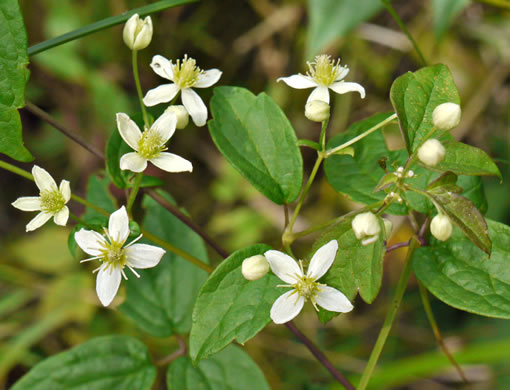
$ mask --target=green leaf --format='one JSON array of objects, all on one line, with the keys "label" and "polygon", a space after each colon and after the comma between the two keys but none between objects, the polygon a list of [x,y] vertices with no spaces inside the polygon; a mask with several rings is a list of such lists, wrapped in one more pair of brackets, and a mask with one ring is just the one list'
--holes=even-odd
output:
[{"label": "green leaf", "polygon": [[464,189],[461,195],[472,201],[482,214],[486,214],[488,207],[488,203],[486,197],[482,179],[477,176],[458,176],[457,185]]},{"label": "green leaf", "polygon": [[270,309],[275,300],[285,292],[275,287],[282,282],[272,274],[268,274],[264,277],[256,281],[248,281],[242,276],[241,267],[243,260],[255,255],[264,253],[271,248],[266,245],[258,244],[235,252],[221,263],[214,271],[200,290],[193,312],[193,320],[190,337],[190,355],[195,363],[221,350],[234,340],[242,344],[252,338],[270,322]]},{"label": "green leaf", "polygon": [[256,96],[246,89],[237,87],[216,87],[211,102],[211,108],[213,119],[209,121],[209,130],[214,141],[219,150],[234,167],[263,194],[277,204],[289,203],[294,201],[299,194],[302,185],[303,175],[303,164],[294,129],[282,111],[272,98],[263,93]]},{"label": "green leaf", "polygon": [[[406,150],[388,151],[381,129],[376,131],[352,145],[354,149],[354,156],[346,155],[333,155],[326,159],[324,166],[327,180],[336,191],[347,195],[355,201],[365,204],[371,204],[385,199],[386,193],[382,191],[373,192],[385,174],[384,170],[379,165],[378,160],[383,157],[388,157],[390,162],[397,161],[402,166],[408,156]],[[332,138],[327,144],[327,148],[331,149],[344,143],[357,136],[386,119],[392,114],[381,113],[355,123],[350,126],[347,131]],[[403,205],[394,204],[387,211],[393,214],[407,214],[407,208]]]},{"label": "green leaf", "polygon": [[381,1],[367,0],[358,0],[353,8],[351,0],[308,0],[309,25],[307,37],[307,57],[310,58],[319,53],[336,40],[343,37],[363,22],[372,18],[382,7]]},{"label": "green leaf", "polygon": [[485,316],[510,319],[510,227],[500,223],[488,220],[489,234],[493,244],[490,258],[473,244],[461,233],[456,228],[451,238],[444,242],[432,239],[431,246],[418,248],[413,257],[413,265],[416,276],[432,294],[445,303],[459,309]]},{"label": "green leaf", "polygon": [[457,175],[449,171],[439,176],[437,179],[435,179],[428,184],[426,190],[430,193],[440,193],[446,191],[457,193],[460,193],[464,190],[456,185],[458,179]]},{"label": "green leaf", "polygon": [[[142,276],[139,278],[131,277],[126,281],[127,299],[120,307],[121,311],[132,319],[140,329],[152,335],[160,337],[167,337],[175,333],[188,333],[191,326],[191,316],[196,297],[201,286],[207,278],[207,273],[173,253],[167,252],[155,268],[136,271]],[[146,195],[143,202],[146,213],[143,225],[146,230],[155,235],[207,263],[208,261],[205,245],[200,237],[181,221],[151,198]],[[170,202],[169,196],[162,193]]]},{"label": "green leaf", "polygon": [[450,102],[460,104],[460,98],[452,76],[448,68],[445,65],[440,64],[423,68],[413,73],[409,72],[396,79],[391,88],[390,94],[390,98],[399,118],[399,122],[406,141],[407,148],[409,152],[413,152],[429,137],[437,137],[441,133],[437,131],[432,132],[433,127],[432,120],[432,112],[439,104]]},{"label": "green leaf", "polygon": [[452,140],[442,143],[446,150],[445,158],[434,168],[441,171],[449,170],[459,175],[467,175],[476,176],[491,175],[498,176],[501,180],[502,177],[498,167],[493,161],[483,150],[463,143]]},{"label": "green leaf", "polygon": [[103,390],[117,389],[122,390],[150,390],[156,376],[156,368],[152,365],[150,356],[145,345],[135,338],[124,336],[107,336],[95,338],[69,350],[58,354],[45,360],[38,364],[13,386],[11,390]]},{"label": "green leaf", "polygon": [[[108,177],[101,177],[98,175],[93,175],[89,177],[86,197],[89,202],[111,213],[114,212],[117,208],[114,197],[112,195],[109,190],[110,181]],[[108,219],[106,216],[88,207],[87,210],[83,217],[84,221],[95,223]]]},{"label": "green leaf", "polygon": [[33,157],[23,144],[22,135],[22,127],[19,114],[17,109],[25,106],[24,90],[29,77],[27,47],[27,37],[20,8],[17,0],[2,0],[0,4],[0,118],[1,135],[0,140],[0,152],[16,160],[24,162],[32,161]]},{"label": "green leaf", "polygon": [[269,390],[270,388],[265,378],[263,373],[253,360],[240,348],[234,345],[230,345],[222,351],[206,360],[202,360],[195,367],[189,357],[182,357],[172,362],[168,369],[167,376],[167,386],[168,390],[192,390],[203,389],[226,390],[242,389],[259,390]]},{"label": "green leaf", "polygon": [[453,21],[462,11],[469,4],[470,0],[432,0],[432,5],[434,20],[434,32],[437,39],[441,39],[444,35]]},{"label": "green leaf", "polygon": [[305,146],[313,149],[317,151],[321,151],[321,147],[319,143],[311,140],[305,139],[298,139],[297,144],[299,146]]}]

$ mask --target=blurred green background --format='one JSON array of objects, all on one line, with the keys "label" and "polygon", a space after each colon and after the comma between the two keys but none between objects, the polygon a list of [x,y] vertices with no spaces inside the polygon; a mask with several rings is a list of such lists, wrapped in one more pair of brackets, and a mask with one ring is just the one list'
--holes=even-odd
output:
[{"label": "blurred green background", "polygon": [[[153,14],[154,36],[150,46],[138,54],[144,92],[163,82],[148,66],[155,53],[174,60],[186,54],[196,59],[201,69],[218,68],[224,72],[218,85],[240,85],[256,93],[267,91],[282,107],[295,127],[299,138],[317,139],[321,126],[304,119],[303,110],[309,91],[298,91],[276,82],[276,78],[306,71],[305,62],[322,51],[337,56],[352,69],[347,79],[364,85],[368,96],[362,101],[357,94],[335,95],[329,136],[343,131],[348,124],[377,112],[392,111],[388,96],[392,81],[403,72],[416,70],[422,65],[408,40],[378,0],[312,0],[306,1],[222,0],[202,2]],[[119,311],[100,308],[94,290],[95,277],[67,251],[68,229],[57,228],[51,223],[29,235],[23,229],[31,217],[9,206],[19,196],[37,195],[34,184],[2,170],[0,178],[0,386],[6,389],[40,360],[99,335],[118,333],[134,335],[147,343],[155,359],[169,354],[178,347],[174,339],[159,339],[146,336]],[[502,0],[507,9],[467,0],[394,0],[392,4],[413,34],[429,63],[444,63],[450,67],[462,97],[463,116],[461,124],[453,133],[456,138],[485,150],[498,161],[505,180],[502,184],[495,177],[485,180],[489,218],[510,224],[509,167],[510,67],[510,3]],[[469,348],[462,354],[470,384],[462,384],[455,372],[444,363],[422,308],[418,288],[412,280],[374,378],[374,388],[409,389],[510,389],[510,327],[507,322],[473,315],[453,309],[432,298],[433,309],[446,342],[452,351]],[[139,110],[131,70],[131,54],[122,41],[121,25],[31,57],[31,76],[26,92],[27,99],[41,107],[102,150],[110,133],[115,130],[115,112],[135,113]],[[206,128],[189,127],[172,139],[171,150],[194,162],[193,175],[169,175],[152,168],[148,173],[165,179],[165,187],[190,214],[193,219],[230,251],[261,241],[278,247],[284,212],[252,188],[223,158],[215,148]],[[383,288],[372,306],[356,299],[354,312],[321,326],[310,305],[295,323],[311,338],[317,342],[340,370],[354,378],[362,372],[383,320],[405,255],[405,248],[387,255]],[[244,346],[262,369],[274,390],[304,389],[319,390],[340,388],[306,349],[284,327],[272,325]],[[101,19],[149,3],[141,0],[20,0],[29,39],[29,46]],[[89,175],[105,170],[98,160],[26,110],[21,110],[25,143],[36,158],[36,163],[51,172],[57,181],[69,179],[77,193],[84,194]],[[337,216],[357,206],[336,193],[320,174],[298,222],[298,230]],[[406,240],[411,232],[404,219],[394,219],[395,231],[389,244]],[[314,236],[296,243],[296,254],[306,254]],[[311,149],[302,150],[308,173],[315,156]],[[398,145],[398,133],[387,132],[388,144]],[[207,103],[213,91],[201,90],[201,95]],[[164,375],[153,388],[164,389]],[[72,204],[73,213],[80,214],[83,210]],[[222,260],[211,251],[213,263]],[[111,190],[122,200],[123,192]]]}]

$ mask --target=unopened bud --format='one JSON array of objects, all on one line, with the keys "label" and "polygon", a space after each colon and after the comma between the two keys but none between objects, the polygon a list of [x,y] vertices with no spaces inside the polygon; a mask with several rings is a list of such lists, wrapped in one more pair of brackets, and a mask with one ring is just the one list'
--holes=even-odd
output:
[{"label": "unopened bud", "polygon": [[385,231],[385,238],[388,239],[391,235],[393,228],[393,224],[389,219],[383,218],[384,227]]},{"label": "unopened bud", "polygon": [[252,281],[257,280],[263,277],[268,273],[269,269],[269,263],[263,255],[256,255],[245,259],[242,264],[242,273],[245,279]]},{"label": "unopened bud", "polygon": [[129,18],[124,27],[123,34],[123,38],[126,45],[132,50],[140,50],[146,48],[150,43],[152,38],[153,32],[153,28],[152,21],[149,15],[144,20],[140,19],[139,14],[134,14]]},{"label": "unopened bud", "polygon": [[330,118],[330,108],[329,104],[323,101],[319,100],[313,100],[305,104],[305,116],[310,120],[316,122],[322,122]]},{"label": "unopened bud", "polygon": [[452,224],[450,220],[447,216],[442,214],[437,214],[432,220],[430,226],[430,230],[433,236],[437,239],[441,241],[445,241],[451,236],[453,228]]},{"label": "unopened bud", "polygon": [[437,128],[441,130],[450,130],[455,127],[460,123],[461,115],[461,109],[459,105],[455,103],[444,103],[437,106],[432,113],[432,117],[433,125]]},{"label": "unopened bud", "polygon": [[355,216],[352,222],[352,228],[357,239],[360,240],[362,245],[365,246],[377,241],[381,229],[378,218],[374,214],[370,212],[365,212]]},{"label": "unopened bud", "polygon": [[443,145],[436,139],[429,139],[419,148],[418,153],[418,159],[426,165],[431,167],[435,166],[445,158],[446,151]]},{"label": "unopened bud", "polygon": [[188,112],[184,106],[182,105],[173,105],[168,107],[165,111],[166,112],[172,112],[176,114],[177,120],[176,128],[179,129],[183,129],[188,125],[189,121],[189,116]]}]

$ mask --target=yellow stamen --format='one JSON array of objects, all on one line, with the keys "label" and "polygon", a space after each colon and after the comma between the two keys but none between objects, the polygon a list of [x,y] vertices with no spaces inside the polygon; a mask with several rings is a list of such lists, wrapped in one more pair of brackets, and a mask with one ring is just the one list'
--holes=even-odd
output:
[{"label": "yellow stamen", "polygon": [[53,190],[48,190],[40,192],[41,210],[52,214],[56,214],[64,207],[66,203],[64,198],[62,194],[57,188]]},{"label": "yellow stamen", "polygon": [[186,88],[192,87],[196,82],[198,78],[203,72],[196,64],[196,60],[189,58],[185,55],[183,61],[177,60],[175,65],[172,65],[172,68],[174,81],[181,89]]},{"label": "yellow stamen", "polygon": [[320,55],[315,57],[315,62],[307,62],[309,70],[306,74],[310,77],[320,85],[325,86],[329,86],[337,80],[347,67],[341,67],[339,58],[337,61],[331,60],[329,55]]}]

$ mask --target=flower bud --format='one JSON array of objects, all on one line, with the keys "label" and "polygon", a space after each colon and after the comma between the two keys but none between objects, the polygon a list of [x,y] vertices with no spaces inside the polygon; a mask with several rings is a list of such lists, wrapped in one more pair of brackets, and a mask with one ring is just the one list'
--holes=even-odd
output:
[{"label": "flower bud", "polygon": [[268,273],[269,269],[269,263],[263,255],[256,255],[245,259],[242,264],[242,273],[245,279],[253,281],[259,279],[263,277]]},{"label": "flower bud", "polygon": [[418,153],[418,159],[426,165],[431,167],[435,166],[445,158],[446,151],[443,145],[436,139],[429,139],[419,148]]},{"label": "flower bud", "polygon": [[133,14],[126,23],[124,27],[123,34],[123,38],[126,45],[132,50],[140,50],[146,48],[150,43],[152,38],[153,32],[152,19],[151,21],[150,15],[143,20],[141,20],[138,14]]},{"label": "flower bud", "polygon": [[330,118],[330,108],[329,104],[323,101],[319,100],[313,100],[305,104],[305,116],[310,120],[316,122],[322,122]]},{"label": "flower bud", "polygon": [[384,227],[385,231],[385,238],[388,239],[391,235],[393,228],[393,224],[389,219],[383,218]]},{"label": "flower bud", "polygon": [[376,241],[381,230],[378,218],[374,214],[370,212],[367,212],[356,215],[352,222],[352,228],[357,239],[361,240],[361,244],[364,246],[368,245]]},{"label": "flower bud", "polygon": [[441,241],[445,241],[451,236],[453,228],[452,224],[450,220],[447,216],[442,214],[437,214],[432,220],[430,226],[430,230],[433,236],[437,239]]},{"label": "flower bud", "polygon": [[458,125],[460,121],[461,117],[461,109],[459,105],[455,103],[444,103],[437,106],[434,110],[432,114],[432,120],[435,127],[441,130],[450,130]]},{"label": "flower bud", "polygon": [[173,105],[168,107],[165,111],[166,112],[174,112],[177,118],[177,122],[176,127],[178,129],[183,129],[188,125],[189,121],[189,115],[186,109],[183,105]]}]

